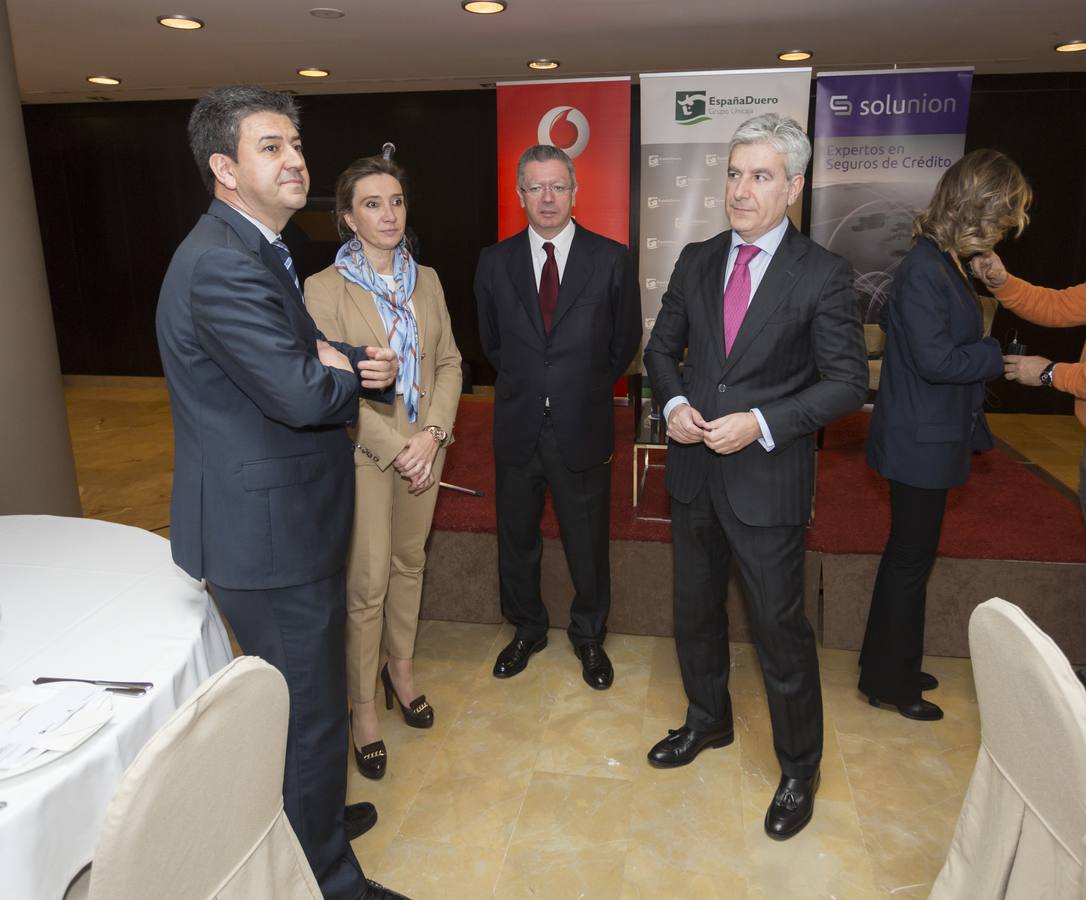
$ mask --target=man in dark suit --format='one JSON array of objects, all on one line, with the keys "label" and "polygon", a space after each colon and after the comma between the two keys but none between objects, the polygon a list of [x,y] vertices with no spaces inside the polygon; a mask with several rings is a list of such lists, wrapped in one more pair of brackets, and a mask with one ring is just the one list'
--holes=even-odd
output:
[{"label": "man in dark suit", "polygon": [[241,85],[213,91],[198,102],[189,121],[190,147],[213,198],[209,209],[177,249],[163,282],[156,317],[158,340],[170,397],[175,437],[175,467],[171,511],[171,541],[174,561],[195,578],[204,578],[246,654],[261,656],[284,673],[291,696],[283,791],[286,812],[326,898],[341,900],[400,897],[365,878],[348,844],[348,832],[359,833],[357,815],[374,813],[368,803],[345,810],[347,734],[343,629],[345,614],[344,568],[353,512],[354,456],[343,425],[357,416],[359,394],[389,400],[397,365],[392,351],[327,344],[305,310],[290,256],[278,236],[294,211],[305,205],[309,181],[299,136],[297,111],[291,97]]},{"label": "man in dark suit", "polygon": [[822,749],[822,712],[815,638],[803,611],[804,528],[810,514],[814,475],[814,433],[829,421],[862,405],[867,391],[867,368],[860,320],[849,265],[794,230],[785,214],[801,193],[811,145],[797,122],[769,113],[744,122],[732,138],[725,200],[732,230],[683,248],[644,353],[647,371],[669,426],[666,484],[672,499],[674,570],[674,633],[688,704],[686,723],[652,748],[648,761],[659,768],[688,764],[705,746],[722,747],[733,741],[727,618],[723,601],[731,558],[737,562],[768,697],[775,747],[783,774],[766,816],[765,830],[779,840],[797,833],[811,818]]},{"label": "man in dark suit", "polygon": [[503,614],[516,628],[515,638],[499,654],[492,673],[503,679],[523,671],[531,655],[546,646],[549,619],[540,594],[541,518],[546,488],[550,488],[574,590],[568,635],[581,662],[584,680],[595,689],[607,689],[613,681],[613,667],[603,648],[610,601],[609,538],[611,459],[614,442],[612,398],[614,382],[626,371],[640,338],[640,309],[635,277],[626,248],[575,223],[571,218],[577,187],[572,161],[561,149],[541,144],[524,151],[518,165],[518,194],[529,224],[525,230],[481,252],[474,284],[483,350],[498,373],[495,388],[494,438],[500,589]]}]

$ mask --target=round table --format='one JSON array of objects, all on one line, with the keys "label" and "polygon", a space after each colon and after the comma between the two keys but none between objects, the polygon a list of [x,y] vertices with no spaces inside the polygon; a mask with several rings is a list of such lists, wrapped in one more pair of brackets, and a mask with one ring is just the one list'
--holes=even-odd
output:
[{"label": "round table", "polygon": [[60,900],[71,880],[92,858],[97,835],[109,803],[125,769],[147,741],[201,682],[230,661],[232,654],[225,628],[202,582],[196,582],[173,564],[168,540],[139,529],[95,520],[39,516],[0,516],[0,685],[11,688],[29,684],[38,676],[55,676],[153,682],[154,688],[141,698],[113,694],[113,719],[78,748],[40,768],[0,780],[0,895],[23,900]]}]

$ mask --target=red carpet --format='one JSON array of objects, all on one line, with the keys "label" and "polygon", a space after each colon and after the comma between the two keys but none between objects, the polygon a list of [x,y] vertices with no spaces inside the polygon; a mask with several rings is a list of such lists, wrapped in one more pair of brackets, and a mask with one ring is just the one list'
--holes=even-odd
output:
[{"label": "red carpet", "polygon": [[[1076,503],[999,450],[974,456],[970,480],[965,487],[951,491],[939,550],[942,556],[970,559],[998,559],[1086,563],[1086,530]],[[826,429],[824,448],[819,454],[816,517],[808,536],[808,548],[834,554],[882,554],[889,525],[888,491],[885,482],[866,465],[863,452],[869,415],[861,412],[843,418]],[[442,480],[485,491],[484,499],[442,491],[438,501],[433,528],[452,531],[491,532],[495,531],[493,458],[491,438],[492,402],[466,397],[460,402],[455,441],[449,451]],[[615,408],[616,446],[613,463],[611,539],[669,542],[670,525],[636,518],[632,506],[632,408]],[[650,470],[640,514],[668,516],[668,500],[663,488],[663,469]],[[542,529],[546,537],[558,537],[557,523],[548,500]],[[653,457],[662,462],[662,452]]]}]

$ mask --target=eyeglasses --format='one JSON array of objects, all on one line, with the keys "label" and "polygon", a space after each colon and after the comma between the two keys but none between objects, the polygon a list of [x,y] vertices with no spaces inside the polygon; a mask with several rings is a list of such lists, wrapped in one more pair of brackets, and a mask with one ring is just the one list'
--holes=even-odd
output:
[{"label": "eyeglasses", "polygon": [[570,185],[563,183],[554,183],[552,184],[531,184],[527,186],[517,188],[524,194],[532,196],[539,196],[545,191],[549,191],[560,197],[572,190]]}]

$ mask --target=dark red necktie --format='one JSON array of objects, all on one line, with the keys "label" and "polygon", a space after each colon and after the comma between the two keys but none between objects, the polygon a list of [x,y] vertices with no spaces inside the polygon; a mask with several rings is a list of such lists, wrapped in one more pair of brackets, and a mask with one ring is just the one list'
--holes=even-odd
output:
[{"label": "dark red necktie", "polygon": [[554,245],[550,242],[544,242],[543,247],[547,257],[542,269],[538,291],[541,313],[545,332],[549,333],[553,315],[557,305],[559,286],[559,280],[558,269],[554,254]]}]

